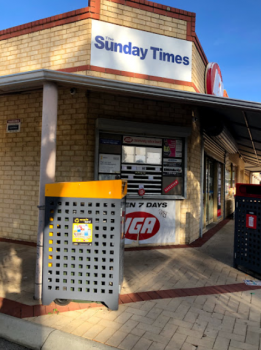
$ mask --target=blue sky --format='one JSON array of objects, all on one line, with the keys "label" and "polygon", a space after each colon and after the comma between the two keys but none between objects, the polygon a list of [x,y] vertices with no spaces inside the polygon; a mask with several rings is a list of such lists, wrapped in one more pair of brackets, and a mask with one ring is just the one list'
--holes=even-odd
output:
[{"label": "blue sky", "polygon": [[[196,32],[200,40],[209,62],[217,62],[220,66],[225,87],[228,93],[229,97],[253,101],[261,102],[261,46],[260,42],[261,34],[260,16],[261,10],[261,1],[255,0],[244,1],[240,0],[221,0],[217,2],[208,2],[205,0],[190,0],[184,1],[156,0],[160,3],[196,13]],[[32,21],[80,8],[88,6],[88,0],[76,0],[72,1],[64,0],[47,0],[40,2],[29,0],[14,0],[9,2],[0,0],[0,30]]]}]

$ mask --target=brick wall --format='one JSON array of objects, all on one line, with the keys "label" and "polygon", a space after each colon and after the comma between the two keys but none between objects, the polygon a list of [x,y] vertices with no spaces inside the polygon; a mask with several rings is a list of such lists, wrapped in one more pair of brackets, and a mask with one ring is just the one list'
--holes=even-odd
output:
[{"label": "brick wall", "polygon": [[87,19],[80,21],[54,27],[23,35],[18,36],[5,40],[0,40],[0,76],[44,68],[49,69],[58,70],[63,68],[80,66],[85,65],[90,63],[91,33],[91,21]]},{"label": "brick wall", "polygon": [[[0,219],[2,223],[0,229],[0,237],[30,241],[36,241],[37,230],[40,152],[42,100],[42,91],[36,92],[4,96],[0,96],[0,163],[1,167],[0,188]],[[161,122],[172,126],[191,126],[191,108],[172,103],[91,92],[78,91],[73,97],[67,89],[59,89],[57,148],[56,181],[85,181],[94,179],[95,122],[97,118],[104,118],[153,123]],[[181,202],[182,239],[187,242],[192,240],[198,235],[199,201],[200,162],[199,153],[199,138],[198,129],[193,125],[193,131],[188,143],[188,172],[187,177],[188,199]],[[6,133],[6,123],[7,119],[21,119],[21,131],[17,133]]]},{"label": "brick wall", "polygon": [[203,61],[194,43],[193,42],[192,49],[192,80],[199,90],[200,93],[205,93],[205,75],[206,65]]},{"label": "brick wall", "polygon": [[[77,10],[86,14],[79,16],[74,16],[70,13],[57,16],[47,19],[52,23],[46,23],[42,20],[34,22],[5,31],[0,31],[0,76],[39,69],[65,70],[82,74],[148,85],[193,92],[197,91],[204,92],[204,73],[205,65],[198,51],[199,46],[193,43],[192,66],[192,83],[184,83],[167,79],[161,79],[157,77],[142,77],[138,74],[126,74],[109,70],[101,70],[97,67],[90,67],[91,33],[91,17],[99,19],[87,12],[88,8]],[[192,40],[191,33],[195,18],[191,15],[174,15],[158,9],[156,12],[148,11],[149,6],[139,6],[135,8],[136,2],[127,2],[133,6],[124,5],[113,1],[102,0],[100,8],[100,20],[137,29],[184,40]]]},{"label": "brick wall", "polygon": [[[81,73],[90,76],[99,77],[103,78],[116,80],[126,82],[141,84],[158,87],[180,90],[184,91],[195,92],[195,88],[191,86],[181,85],[169,82],[166,82],[154,80],[144,79],[138,78],[131,76],[132,74],[121,75],[109,73],[105,73],[101,71],[97,71],[89,70]],[[161,80],[160,78],[157,80]]]},{"label": "brick wall", "polygon": [[57,134],[57,148],[56,171],[56,182],[77,181],[83,181],[88,178],[88,174],[93,168],[93,163],[90,159],[90,155],[92,155],[94,147],[93,140],[91,141],[87,136],[87,131],[89,127],[87,116],[87,102],[86,93],[83,91],[78,91],[75,95],[71,96],[69,89],[59,89],[58,113]]},{"label": "brick wall", "polygon": [[[36,241],[38,217],[38,208],[40,151],[42,108],[42,91],[36,92],[4,96],[0,96],[0,212],[0,237],[30,241]],[[82,181],[87,179],[88,169],[93,169],[93,164],[89,164],[87,159],[90,153],[91,144],[87,137],[86,98],[84,92],[79,92],[75,96],[71,96],[68,89],[59,89],[59,108],[58,115],[56,181]],[[17,133],[6,133],[6,122],[10,119],[21,119],[21,131]]]},{"label": "brick wall", "polygon": [[[16,95],[0,96],[0,175],[0,219],[1,223],[0,228],[0,236],[8,238],[30,241],[36,241],[38,214],[37,204],[38,206],[40,149],[42,100],[42,92],[35,92]],[[6,133],[6,121],[9,119],[21,119],[21,132],[17,133]]]},{"label": "brick wall", "polygon": [[137,8],[128,6],[113,2],[105,0],[101,0],[101,9],[100,20],[111,23],[121,25],[132,28],[157,34],[164,35],[177,38],[186,40],[187,30],[187,22],[183,20],[178,19],[162,15]]},{"label": "brick wall", "polygon": [[191,135],[188,139],[187,171],[187,199],[181,202],[181,209],[180,218],[181,222],[180,227],[180,244],[190,243],[199,237],[200,213],[200,206],[201,208],[200,198],[201,162],[201,142],[200,129],[198,124],[192,122],[192,131]]}]

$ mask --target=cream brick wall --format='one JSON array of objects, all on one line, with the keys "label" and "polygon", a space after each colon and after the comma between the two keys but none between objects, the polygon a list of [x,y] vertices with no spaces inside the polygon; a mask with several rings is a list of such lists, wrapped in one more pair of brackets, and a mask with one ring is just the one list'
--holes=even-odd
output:
[{"label": "cream brick wall", "polygon": [[19,36],[6,40],[0,40],[0,76],[39,69],[43,68],[56,70],[90,64],[91,34],[91,21],[87,19],[73,23],[55,27],[24,35]]},{"label": "cream brick wall", "polygon": [[191,135],[188,139],[187,171],[187,199],[181,202],[180,225],[180,244],[190,243],[199,237],[200,213],[200,209],[201,205],[200,200],[201,158],[201,142],[200,129],[198,124],[192,122],[192,131]]},{"label": "cream brick wall", "polygon": [[[36,241],[38,218],[38,208],[40,152],[42,105],[42,91],[29,93],[18,95],[0,96],[0,212],[0,237],[30,241]],[[92,145],[87,138],[87,122],[86,113],[87,109],[85,93],[80,92],[73,96],[69,94],[69,89],[59,90],[57,146],[56,181],[82,181],[87,179],[88,168],[93,168],[93,164],[89,164],[87,158],[92,153],[91,149]],[[21,119],[21,131],[17,133],[6,133],[6,121],[12,119]]]},{"label": "cream brick wall", "polygon": [[[30,241],[36,240],[38,215],[37,204],[38,206],[40,148],[42,96],[41,92],[4,96],[0,96],[0,175],[0,219],[1,223],[0,228],[0,236],[8,238]],[[17,133],[6,133],[6,121],[12,119],[21,119],[21,132]]]},{"label": "cream brick wall", "polygon": [[[41,126],[42,91],[16,95],[0,96],[0,190],[0,219],[2,223],[0,230],[0,237],[30,241],[36,241],[37,230],[40,152]],[[149,100],[91,92],[78,91],[76,95],[71,96],[68,89],[59,89],[57,146],[56,181],[85,181],[94,179],[95,122],[97,118],[104,118],[153,123],[164,123],[174,126],[191,126],[191,108],[172,103]],[[190,240],[198,234],[198,226],[195,222],[199,215],[199,193],[198,189],[199,177],[199,136],[196,128],[189,139],[188,148],[188,199],[181,202],[181,219],[184,241]],[[21,119],[21,131],[17,133],[6,133],[6,123],[7,119]]]},{"label": "cream brick wall", "polygon": [[[90,64],[91,46],[91,19],[87,19],[80,21],[51,28],[5,40],[0,40],[0,76],[34,70],[42,68],[56,70],[88,65]],[[104,0],[101,1],[101,20],[108,22],[158,34],[181,39],[186,40],[187,28],[187,23],[186,21],[173,18],[118,4]],[[194,88],[186,86],[141,79],[127,77],[90,71],[80,72],[80,74],[96,76],[130,82],[186,91],[195,92]],[[192,80],[201,92],[204,93],[204,64],[194,44],[193,43],[192,58]]]},{"label": "cream brick wall", "polygon": [[92,154],[93,144],[87,137],[88,124],[87,113],[87,102],[86,93],[83,91],[77,91],[76,95],[71,96],[69,89],[59,89],[58,113],[57,136],[57,149],[56,172],[56,182],[77,181],[82,181],[86,180],[89,169],[93,169],[93,164],[88,159],[90,154]]},{"label": "cream brick wall", "polygon": [[123,5],[104,0],[101,0],[101,12],[100,19],[107,22],[145,31],[177,38],[186,40],[187,28],[187,22],[182,20],[177,19],[138,9]]},{"label": "cream brick wall", "polygon": [[191,92],[195,92],[195,89],[192,87],[174,84],[144,79],[128,77],[126,76],[122,76],[114,74],[110,74],[101,72],[91,71],[87,71],[83,74],[90,76],[99,77],[107,79],[111,79],[119,81],[126,82],[141,84],[157,87],[179,90]]},{"label": "cream brick wall", "polygon": [[205,71],[206,67],[194,43],[192,45],[192,80],[197,87],[199,89],[200,93],[205,93]]}]

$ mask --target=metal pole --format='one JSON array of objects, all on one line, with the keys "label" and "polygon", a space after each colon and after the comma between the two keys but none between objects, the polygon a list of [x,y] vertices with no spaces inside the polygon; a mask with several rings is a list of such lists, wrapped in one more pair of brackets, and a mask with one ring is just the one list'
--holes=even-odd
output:
[{"label": "metal pole", "polygon": [[39,301],[42,297],[42,269],[43,247],[43,237],[45,213],[45,184],[55,182],[56,150],[56,140],[57,120],[58,98],[58,90],[56,84],[47,81],[43,86],[43,96],[42,119],[41,149],[40,168],[39,200],[39,207],[38,226],[37,249],[35,284],[35,293],[34,298]]}]

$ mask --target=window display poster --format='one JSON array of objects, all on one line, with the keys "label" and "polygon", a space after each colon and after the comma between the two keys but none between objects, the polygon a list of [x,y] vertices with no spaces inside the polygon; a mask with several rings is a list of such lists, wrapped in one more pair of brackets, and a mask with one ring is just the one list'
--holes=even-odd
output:
[{"label": "window display poster", "polygon": [[183,195],[183,177],[177,176],[163,176],[162,187],[162,194],[167,195]]},{"label": "window display poster", "polygon": [[182,159],[178,158],[179,159],[173,158],[164,158],[163,161],[163,176],[183,176]]},{"label": "window display poster", "polygon": [[163,156],[166,157],[182,157],[182,140],[164,139],[164,143]]},{"label": "window display poster", "polygon": [[122,144],[122,136],[117,134],[112,134],[100,133],[99,138],[99,153],[104,154],[121,154]]},{"label": "window display poster", "polygon": [[140,245],[149,243],[164,244],[171,244],[175,243],[175,201],[153,200],[127,200],[126,207],[125,236],[125,246],[137,241]]},{"label": "window display poster", "polygon": [[99,156],[99,173],[120,173],[120,166],[121,164],[120,155],[101,154]]},{"label": "window display poster", "polygon": [[163,161],[163,165],[166,166],[180,166],[181,168],[182,164],[182,159],[168,158],[164,158]]}]

